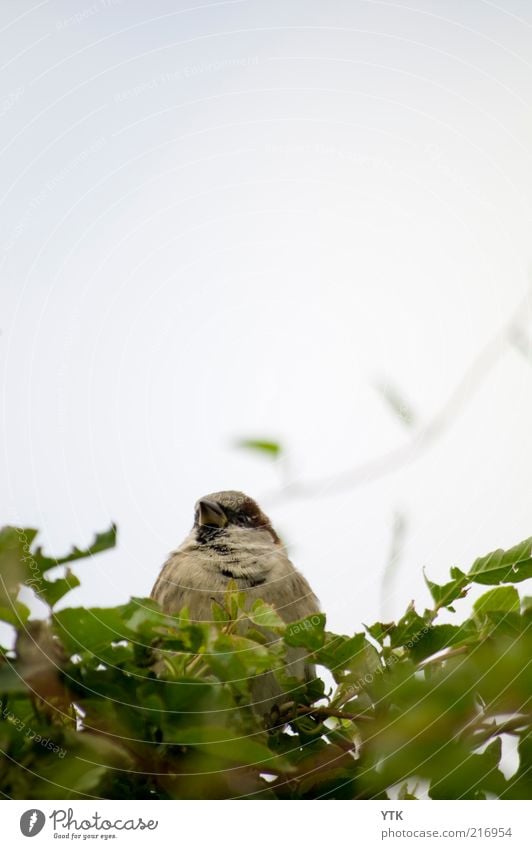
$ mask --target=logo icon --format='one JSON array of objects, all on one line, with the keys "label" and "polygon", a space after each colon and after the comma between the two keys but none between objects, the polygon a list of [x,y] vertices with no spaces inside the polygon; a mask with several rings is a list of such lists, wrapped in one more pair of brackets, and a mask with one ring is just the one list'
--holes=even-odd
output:
[{"label": "logo icon", "polygon": [[46,818],[44,813],[38,809],[30,809],[23,813],[20,819],[20,828],[23,835],[27,837],[33,837],[40,833],[45,824]]}]

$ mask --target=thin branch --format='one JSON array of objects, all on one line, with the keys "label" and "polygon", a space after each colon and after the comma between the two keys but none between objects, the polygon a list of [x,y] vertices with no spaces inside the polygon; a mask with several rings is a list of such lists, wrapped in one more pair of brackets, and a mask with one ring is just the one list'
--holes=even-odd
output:
[{"label": "thin branch", "polygon": [[401,564],[401,560],[404,550],[407,524],[405,516],[401,512],[396,512],[393,519],[392,531],[389,554],[387,560],[382,576],[380,591],[380,604],[382,621],[387,621],[387,606],[388,598],[393,595],[394,584]]},{"label": "thin branch", "polygon": [[474,736],[473,741],[475,748],[485,743],[492,737],[504,734],[519,734],[519,732],[529,727],[532,721],[532,717],[526,715],[522,716],[517,716],[498,724],[494,721],[493,723],[489,724],[482,723],[475,728],[468,727],[467,730],[472,732]]},{"label": "thin branch", "polygon": [[263,501],[275,502],[286,499],[300,499],[318,496],[323,497],[355,488],[386,476],[408,465],[419,458],[453,424],[485,380],[512,345],[512,337],[523,325],[522,313],[530,304],[530,290],[514,310],[510,319],[484,346],[472,361],[446,402],[428,423],[417,430],[413,437],[403,445],[374,458],[351,469],[336,475],[288,483],[263,497]]},{"label": "thin branch", "polygon": [[335,709],[324,707],[306,707],[302,706],[298,708],[297,712],[299,716],[309,715],[318,718],[333,718],[346,719],[354,722],[371,720],[370,716],[345,712]]},{"label": "thin branch", "polygon": [[468,652],[470,646],[465,645],[452,649],[443,654],[434,655],[420,662],[419,667],[421,669],[425,669],[429,665],[443,662],[451,658],[462,655]]}]

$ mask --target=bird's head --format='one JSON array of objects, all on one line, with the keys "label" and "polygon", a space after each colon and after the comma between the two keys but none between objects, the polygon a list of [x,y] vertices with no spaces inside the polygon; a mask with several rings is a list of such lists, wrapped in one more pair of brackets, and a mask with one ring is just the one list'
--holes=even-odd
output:
[{"label": "bird's head", "polygon": [[195,535],[198,542],[207,542],[235,531],[251,533],[261,531],[270,534],[273,542],[279,544],[280,540],[273,528],[269,519],[253,499],[239,491],[222,491],[207,495],[199,499],[195,505],[194,524]]}]

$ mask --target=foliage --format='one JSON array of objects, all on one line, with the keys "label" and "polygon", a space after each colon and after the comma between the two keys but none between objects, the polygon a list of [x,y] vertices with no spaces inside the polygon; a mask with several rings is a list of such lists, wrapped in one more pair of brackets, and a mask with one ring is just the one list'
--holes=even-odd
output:
[{"label": "foliage", "polygon": [[[516,585],[531,576],[531,538],[506,552],[498,551],[476,560],[467,574],[454,566],[448,582],[440,586],[427,579],[434,606],[419,613],[412,604],[397,622],[375,623],[348,637],[328,632],[324,614],[286,626],[272,608],[259,601],[246,611],[244,595],[229,587],[224,603],[213,605],[213,623],[193,623],[184,609],[178,617],[167,616],[149,599],[135,598],[115,608],[55,608],[58,601],[78,582],[68,564],[115,545],[115,528],[97,536],[89,549],[55,560],[34,548],[35,530],[7,528],[0,532],[0,619],[14,628],[15,641],[0,654],[0,788],[5,796],[15,798],[250,798],[279,799],[415,797],[423,792],[432,798],[529,798],[532,794],[532,599],[519,597]],[[329,693],[319,678],[307,683],[288,678],[284,666],[287,647],[301,647],[315,664],[329,671],[336,684]],[[287,695],[263,717],[260,705],[252,706],[253,680],[267,672],[276,676]],[[476,583],[491,586],[474,605],[466,621],[449,625],[438,620]],[[25,584],[50,607],[47,620],[32,620],[18,593]],[[508,779],[501,769],[501,740],[516,737],[520,756],[517,771]]]},{"label": "foliage", "polygon": [[236,447],[259,453],[269,457],[272,459],[278,459],[282,453],[282,447],[278,442],[267,439],[243,439],[236,442]]}]

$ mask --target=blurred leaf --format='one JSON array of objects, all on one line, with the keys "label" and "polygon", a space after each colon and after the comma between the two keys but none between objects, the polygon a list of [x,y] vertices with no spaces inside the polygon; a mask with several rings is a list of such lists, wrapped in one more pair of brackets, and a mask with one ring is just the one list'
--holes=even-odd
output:
[{"label": "blurred leaf", "polygon": [[227,728],[219,728],[215,726],[199,726],[180,731],[178,744],[182,746],[197,747],[213,757],[248,765],[260,765],[266,770],[268,765],[272,766],[274,762],[279,760],[266,745],[252,738],[234,738]]},{"label": "blurred leaf", "polygon": [[64,577],[52,581],[42,578],[39,584],[38,594],[40,598],[48,603],[51,608],[62,598],[69,592],[80,585],[80,580],[68,568]]},{"label": "blurred leaf", "polygon": [[477,614],[485,613],[491,611],[519,611],[520,607],[519,595],[515,587],[509,586],[505,586],[489,590],[476,600],[473,606],[473,610]]},{"label": "blurred leaf", "polygon": [[[325,614],[315,614],[287,625],[267,603],[251,599],[232,582],[210,622],[194,622],[185,608],[173,617],[148,598],[134,598],[118,607],[72,608],[56,612],[45,620],[34,620],[15,597],[22,578],[36,572],[52,605],[73,582],[69,575],[50,582],[43,576],[50,558],[28,565],[35,531],[5,528],[0,534],[1,617],[17,629],[13,648],[0,653],[0,748],[7,756],[0,761],[0,790],[15,799],[79,798],[154,799],[218,798],[303,799],[389,799],[399,785],[399,798],[416,798],[417,786],[428,787],[431,798],[530,798],[532,791],[532,606],[526,597],[520,606],[516,585],[529,570],[530,542],[476,560],[470,576],[453,566],[449,582],[440,586],[427,580],[435,607],[420,614],[411,603],[397,622],[367,624],[365,632],[343,635],[325,631]],[[479,598],[464,622],[435,623],[440,608],[452,613],[451,602],[463,595],[470,581],[497,585]],[[508,782],[501,771],[501,735],[511,732],[519,739],[520,767]],[[313,672],[312,663],[329,670],[337,686],[328,687]]]},{"label": "blurred leaf", "polygon": [[44,557],[41,546],[32,551],[31,546],[37,534],[34,529],[6,527],[0,530],[0,574],[3,579],[0,583],[0,607],[9,607],[18,594],[20,586],[24,584],[35,592],[40,599],[52,607],[68,592],[79,585],[79,579],[67,569],[65,576],[52,580],[45,578],[46,573],[57,567],[82,558],[88,557],[114,546],[116,541],[116,528],[113,524],[108,531],[96,535],[91,546],[84,551],[74,546],[68,555],[60,558]]},{"label": "blurred leaf", "polygon": [[448,648],[472,644],[480,637],[477,629],[471,621],[467,620],[459,626],[447,624],[432,626],[422,633],[417,641],[412,645],[411,650],[412,656],[419,662],[420,662],[431,656]]},{"label": "blurred leaf", "polygon": [[376,381],[373,386],[386,403],[392,412],[405,426],[410,427],[414,426],[416,422],[416,416],[413,409],[405,399],[401,391],[389,379]]},{"label": "blurred leaf", "polygon": [[392,648],[405,647],[410,648],[414,643],[418,641],[428,632],[430,625],[426,620],[417,613],[413,605],[410,605],[405,614],[397,623],[390,632],[390,643]]},{"label": "blurred leaf", "polygon": [[89,547],[85,549],[80,549],[74,545],[67,555],[57,558],[48,557],[43,555],[41,546],[35,549],[33,556],[42,575],[43,574],[55,567],[81,559],[91,557],[96,554],[112,548],[116,546],[117,529],[114,523],[107,531],[96,534],[93,541]]},{"label": "blurred leaf", "polygon": [[456,566],[453,571],[454,576],[452,581],[442,585],[439,585],[429,580],[424,573],[425,582],[429,590],[437,608],[449,606],[455,600],[466,595],[467,591],[466,587],[469,582],[468,577],[459,569]]},{"label": "blurred leaf", "polygon": [[364,625],[369,634],[378,642],[382,644],[390,633],[395,627],[395,622],[387,623],[377,622],[370,626]]},{"label": "blurred leaf", "polygon": [[28,607],[19,601],[12,601],[10,606],[0,607],[0,621],[10,624],[18,628],[26,622],[30,614],[30,611]]},{"label": "blurred leaf", "polygon": [[285,631],[286,625],[272,605],[267,604],[261,600],[256,600],[253,604],[248,614],[249,619],[256,625],[266,628],[270,628],[277,631]]},{"label": "blurred leaf", "polygon": [[282,452],[282,447],[278,442],[265,439],[244,439],[237,442],[237,447],[244,449],[253,451],[268,455],[273,459],[277,459]]}]

